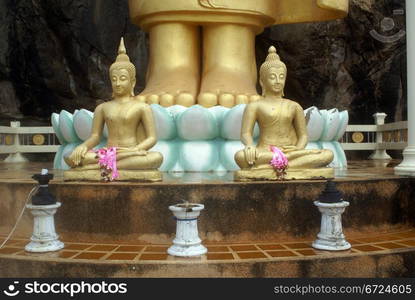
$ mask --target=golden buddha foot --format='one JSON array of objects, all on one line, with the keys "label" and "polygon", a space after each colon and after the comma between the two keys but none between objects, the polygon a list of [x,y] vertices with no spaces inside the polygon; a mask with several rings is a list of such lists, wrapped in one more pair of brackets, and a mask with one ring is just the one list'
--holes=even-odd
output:
[{"label": "golden buddha foot", "polygon": [[[329,178],[334,177],[333,169],[325,167],[333,160],[333,153],[329,150],[309,150],[305,149],[308,140],[306,122],[302,107],[294,101],[283,98],[287,70],[285,65],[280,59],[274,47],[270,47],[267,58],[260,68],[260,82],[263,92],[263,96],[259,101],[248,104],[245,109],[242,122],[241,139],[246,146],[244,150],[235,153],[235,161],[242,170],[235,173],[235,180],[274,180],[278,178],[276,172],[270,164],[275,154],[271,151],[271,146],[278,147],[288,159],[288,168],[284,179],[306,179]],[[260,134],[258,144],[254,146],[253,133],[255,123],[259,124]]]},{"label": "golden buddha foot", "polygon": [[[64,172],[64,180],[123,180],[161,181],[162,177],[158,170],[164,158],[157,152],[147,152],[156,144],[156,134],[152,111],[148,104],[136,101],[133,92],[136,81],[136,69],[127,56],[123,41],[121,39],[117,60],[110,66],[110,76],[113,92],[113,99],[100,105],[95,109],[91,135],[85,142],[75,148],[72,153],[64,158],[66,163],[73,169]],[[103,134],[104,124],[108,129],[108,141],[106,147],[98,151],[91,150],[98,145]]]},{"label": "golden buddha foot", "polygon": [[168,106],[177,104],[191,106],[197,103],[206,107],[218,105],[229,107],[239,104],[252,102],[259,99],[256,89],[257,73],[255,54],[255,35],[261,33],[265,27],[275,24],[281,24],[329,20],[344,17],[348,10],[348,0],[196,0],[129,0],[130,16],[133,22],[149,33],[150,41],[150,53],[146,89],[138,96],[138,100]]}]

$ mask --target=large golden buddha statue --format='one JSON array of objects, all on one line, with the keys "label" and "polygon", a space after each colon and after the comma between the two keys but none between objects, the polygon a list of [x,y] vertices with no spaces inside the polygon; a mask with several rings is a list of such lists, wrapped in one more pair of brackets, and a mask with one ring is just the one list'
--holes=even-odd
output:
[{"label": "large golden buddha statue", "polygon": [[[91,136],[74,150],[70,155],[65,157],[65,161],[72,169],[64,173],[64,180],[98,180],[105,179],[158,181],[162,179],[161,174],[157,169],[161,165],[163,158],[159,152],[148,152],[156,143],[156,134],[155,125],[151,108],[148,104],[137,101],[134,96],[134,88],[136,81],[136,71],[134,66],[127,55],[123,40],[121,40],[116,60],[110,67],[110,76],[113,92],[113,99],[100,105],[95,108]],[[108,138],[106,147],[96,151],[91,150],[100,143],[105,123],[108,128]]]},{"label": "large golden buddha statue", "polygon": [[165,107],[176,104],[191,106],[197,103],[206,107],[218,105],[229,107],[239,104],[259,100],[256,89],[257,73],[255,54],[255,36],[262,32],[264,28],[276,24],[282,24],[330,20],[344,17],[348,11],[348,0],[129,0],[130,15],[133,22],[149,33],[150,43],[150,53],[146,87],[140,96],[141,100],[150,103],[158,103]]},{"label": "large golden buddha statue", "polygon": [[[288,167],[286,172],[285,179],[307,179],[330,178],[334,177],[333,169],[325,167],[333,160],[333,153],[329,150],[306,150],[307,140],[307,128],[303,109],[299,104],[291,100],[283,98],[287,71],[286,65],[280,59],[274,47],[270,47],[267,58],[260,68],[260,82],[263,92],[263,96],[259,101],[248,104],[245,109],[242,122],[241,139],[246,146],[244,150],[235,153],[235,160],[242,170],[235,172],[235,180],[256,180],[265,179],[274,180],[279,177],[271,163],[275,156],[274,148],[279,149],[288,160]],[[260,137],[257,145],[254,144],[253,135],[254,126],[257,121],[260,129]]]}]

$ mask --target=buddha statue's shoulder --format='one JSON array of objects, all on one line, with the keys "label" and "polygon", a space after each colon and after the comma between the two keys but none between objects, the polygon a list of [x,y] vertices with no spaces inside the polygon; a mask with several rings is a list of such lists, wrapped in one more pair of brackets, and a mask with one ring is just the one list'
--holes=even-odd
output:
[{"label": "buddha statue's shoulder", "polygon": [[103,111],[105,107],[106,107],[108,102],[104,101],[100,101],[100,104],[97,105],[95,109],[95,112],[99,112]]},{"label": "buddha statue's shoulder", "polygon": [[294,109],[298,109],[303,110],[302,106],[297,102],[296,101],[284,98],[284,100],[288,106],[292,107]]},{"label": "buddha statue's shoulder", "polygon": [[251,102],[246,105],[246,109],[256,109],[260,106],[261,106],[263,99],[262,97],[260,100]]},{"label": "buddha statue's shoulder", "polygon": [[133,100],[134,106],[135,107],[139,109],[146,110],[151,110],[151,105],[144,102]]}]

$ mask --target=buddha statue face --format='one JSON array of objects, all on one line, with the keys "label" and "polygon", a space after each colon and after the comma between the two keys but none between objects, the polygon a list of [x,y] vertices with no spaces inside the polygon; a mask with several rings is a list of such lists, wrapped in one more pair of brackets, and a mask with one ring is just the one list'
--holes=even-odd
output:
[{"label": "buddha statue face", "polygon": [[131,95],[135,95],[133,94],[135,83],[135,79],[131,77],[130,73],[127,69],[123,68],[115,68],[110,72],[110,76],[113,92],[113,96],[121,97],[124,96]]},{"label": "buddha statue face", "polygon": [[260,82],[263,90],[263,95],[269,94],[278,95],[282,95],[284,89],[286,77],[286,72],[285,68],[281,67],[270,67],[262,76],[266,78],[261,78]]},{"label": "buddha statue face", "polygon": [[265,61],[260,68],[260,84],[263,91],[262,95],[265,96],[268,94],[279,96],[284,96],[284,88],[286,79],[287,71],[286,65],[281,61],[279,55],[278,55],[274,46],[271,46],[268,51],[268,55]]},{"label": "buddha statue face", "polygon": [[131,63],[126,51],[123,38],[121,39],[116,60],[110,67],[109,73],[113,91],[113,97],[132,96],[134,96],[134,89],[136,82],[136,71],[135,66]]}]

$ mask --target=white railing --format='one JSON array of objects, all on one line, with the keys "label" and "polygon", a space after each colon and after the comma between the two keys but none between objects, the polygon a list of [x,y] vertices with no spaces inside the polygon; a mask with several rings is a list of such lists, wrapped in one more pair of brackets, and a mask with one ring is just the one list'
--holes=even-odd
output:
[{"label": "white railing", "polygon": [[388,159],[392,158],[386,153],[386,150],[403,150],[407,147],[408,121],[403,121],[385,124],[384,123],[387,114],[381,113],[377,113],[373,115],[376,124],[372,125],[348,125],[345,133],[340,142],[344,151],[353,150],[373,150],[374,152],[370,155],[369,159]]},{"label": "white railing", "polygon": [[14,121],[10,123],[10,127],[6,126],[0,126],[0,154],[9,154],[5,160],[5,162],[24,162],[28,160],[21,153],[54,153],[58,151],[59,146],[59,142],[52,127],[20,127],[20,122]]},{"label": "white railing", "polygon": [[[408,122],[404,121],[384,124],[386,114],[382,113],[373,114],[375,121],[375,125],[348,125],[345,133],[340,141],[342,148],[346,151],[373,150],[374,151],[370,157],[372,159],[391,159],[385,150],[404,150],[407,146],[407,136]],[[6,126],[0,126],[0,154],[10,154],[5,160],[7,162],[21,162],[26,160],[20,153],[53,153],[57,152],[60,145],[52,127],[20,127],[20,122],[11,122],[10,127]]]}]

